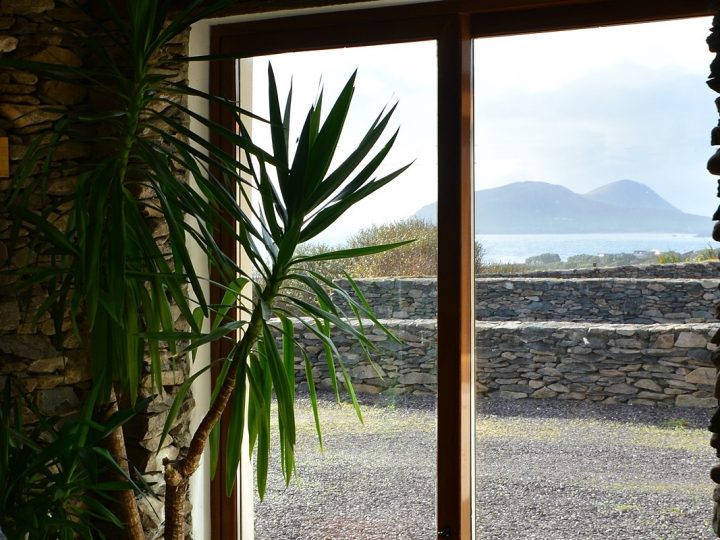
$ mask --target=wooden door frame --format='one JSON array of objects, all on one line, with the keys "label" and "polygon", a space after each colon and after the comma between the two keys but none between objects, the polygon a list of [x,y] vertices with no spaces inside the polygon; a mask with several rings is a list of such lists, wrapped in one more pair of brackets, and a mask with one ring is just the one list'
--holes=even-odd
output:
[{"label": "wooden door frame", "polygon": [[[437,528],[440,539],[471,540],[474,536],[474,353],[474,304],[473,251],[474,247],[472,157],[472,39],[476,38],[675,19],[711,14],[705,0],[451,0],[440,2],[277,18],[248,22],[220,24],[211,27],[211,54],[234,55],[241,58],[285,52],[430,40],[436,40],[438,49],[438,224],[439,246],[438,283],[438,373]],[[213,482],[211,502],[213,540],[234,540],[238,538],[237,498],[226,498],[221,470]],[[234,95],[235,66],[231,61],[211,62],[210,92],[228,96]],[[221,117],[220,108],[213,107],[211,117],[234,129],[232,119]],[[236,248],[230,240],[220,238],[220,242],[235,256]]]}]

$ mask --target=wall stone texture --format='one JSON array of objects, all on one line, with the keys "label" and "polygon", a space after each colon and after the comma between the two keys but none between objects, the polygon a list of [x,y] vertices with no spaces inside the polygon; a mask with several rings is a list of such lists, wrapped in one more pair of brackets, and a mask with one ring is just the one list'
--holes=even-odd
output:
[{"label": "wall stone texture", "polygon": [[[0,388],[4,387],[8,376],[17,378],[35,398],[42,413],[54,416],[69,416],[77,412],[91,386],[91,374],[84,333],[77,337],[67,320],[61,326],[59,335],[49,316],[45,314],[34,324],[32,314],[47,296],[47,292],[37,287],[30,289],[20,287],[26,278],[21,270],[42,264],[33,250],[32,238],[21,229],[18,240],[10,247],[12,216],[0,213],[0,367]],[[62,29],[68,24],[76,28],[92,28],[95,24],[76,5],[87,3],[59,0],[0,0],[0,58],[19,58],[78,67],[82,65],[85,53],[81,45]],[[189,442],[189,419],[192,400],[186,403],[163,448],[158,449],[159,437],[173,397],[186,376],[187,366],[183,360],[166,358],[163,363],[164,395],[154,397],[147,411],[128,425],[125,431],[130,461],[154,487],[161,499],[139,498],[143,522],[149,539],[161,533],[163,484],[161,462],[164,457],[174,458]],[[0,68],[0,136],[9,137],[11,178],[29,145],[36,137],[51,136],[55,121],[61,116],[57,109],[86,103],[91,99],[86,88],[69,83],[41,79],[32,73]],[[93,155],[91,145],[67,142],[59,147],[52,165],[47,195],[51,200],[72,193],[81,163]],[[167,226],[156,216],[147,216],[161,247],[167,240]],[[188,37],[187,33],[161,53],[165,55],[187,54]],[[0,178],[0,200],[4,200],[11,188],[11,179]],[[144,377],[144,394],[150,395],[149,374]],[[177,72],[174,80],[185,81],[187,74],[184,69]],[[43,202],[38,195],[32,200],[38,207]],[[63,215],[57,215],[57,223],[62,225]],[[177,323],[183,325],[177,312]]]},{"label": "wall stone texture", "polygon": [[[551,278],[616,278],[659,279],[717,279],[720,274],[720,261],[707,261],[698,263],[647,264],[643,265],[631,265],[611,267],[601,267],[554,270],[539,270],[526,273],[524,277]],[[488,277],[513,277],[517,274],[488,274]]]},{"label": "wall stone texture", "polygon": [[[535,272],[524,275],[486,276],[476,279],[476,359],[477,389],[480,396],[516,399],[572,399],[611,403],[713,407],[718,404],[714,394],[715,367],[711,358],[715,346],[709,340],[717,329],[714,319],[714,306],[720,303],[720,263],[710,262]],[[435,330],[437,287],[435,278],[360,279],[357,283],[383,323],[407,340],[403,345],[394,344],[374,329],[373,339],[379,344],[376,372],[356,347],[341,337],[341,353],[347,355],[349,370],[356,377],[359,391],[412,394],[436,392]],[[324,386],[330,383],[322,351],[313,368]]]},{"label": "wall stone texture", "polygon": [[[645,324],[683,322],[702,322],[714,320],[713,306],[720,302],[719,278],[709,279],[665,278],[661,279],[641,278],[594,277],[590,278],[524,277],[507,277],[476,278],[476,319],[496,321],[562,321],[630,323]],[[405,319],[436,317],[437,287],[435,278],[402,278],[398,279],[364,279],[356,281],[379,317]],[[611,276],[615,274],[614,269],[608,269]]]},{"label": "wall stone texture", "polygon": [[[716,347],[710,341],[718,326],[713,324],[653,325],[513,321],[509,322],[476,322],[476,388],[480,396],[493,398],[586,400],[611,404],[662,405],[713,407],[718,403],[713,396],[716,370],[710,357]],[[358,392],[415,395],[434,394],[437,390],[437,357],[435,320],[394,320],[382,321],[403,343],[395,343],[370,322],[365,326],[377,348],[370,362],[360,347],[345,336],[333,335],[346,368],[352,377],[354,387]],[[312,360],[315,380],[321,387],[330,388],[332,384],[321,342],[312,333],[303,333],[300,339]],[[299,384],[306,385],[302,357],[296,357],[296,373]]]}]

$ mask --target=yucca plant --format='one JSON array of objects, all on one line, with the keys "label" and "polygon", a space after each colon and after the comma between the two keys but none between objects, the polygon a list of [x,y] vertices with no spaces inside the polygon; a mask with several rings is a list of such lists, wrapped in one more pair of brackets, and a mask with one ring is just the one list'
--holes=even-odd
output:
[{"label": "yucca plant", "polygon": [[[103,439],[112,431],[121,426],[147,405],[148,400],[139,400],[135,408],[123,410],[105,418],[103,422],[81,421],[44,415],[20,385],[8,380],[0,398],[0,486],[0,530],[9,538],[29,538],[42,540],[104,537],[101,524],[123,526],[110,507],[116,492],[137,487],[102,445]],[[26,409],[33,417],[31,422],[26,422]]]},{"label": "yucca plant", "polygon": [[[331,171],[331,166],[353,95],[355,74],[350,79],[322,121],[322,94],[308,112],[292,158],[289,143],[291,95],[281,109],[273,70],[269,68],[269,112],[272,135],[272,164],[260,153],[246,155],[252,182],[246,194],[256,192],[261,204],[247,215],[241,217],[240,242],[253,265],[253,270],[242,275],[227,292],[217,324],[230,305],[246,313],[240,322],[243,334],[226,359],[214,393],[212,407],[197,430],[186,457],[178,463],[166,465],[167,510],[181,506],[188,478],[197,468],[205,442],[231,400],[227,489],[231,492],[240,458],[240,442],[247,421],[251,449],[257,448],[257,479],[260,496],[264,493],[268,464],[270,437],[270,405],[273,392],[277,400],[281,465],[287,483],[294,470],[295,425],[294,416],[295,354],[302,354],[319,438],[320,432],[310,361],[302,347],[296,351],[293,320],[322,341],[335,391],[339,399],[336,370],[341,373],[352,401],[361,419],[352,386],[330,334],[331,326],[355,338],[368,353],[374,346],[361,329],[363,317],[383,328],[358,289],[350,279],[355,297],[332,281],[307,268],[307,263],[352,258],[377,253],[400,246],[403,242],[330,252],[313,256],[296,255],[298,246],[323,232],[353,205],[387,184],[404,171],[404,167],[380,178],[373,176],[394,143],[395,134],[373,155],[367,159],[388,124],[393,108],[379,115],[365,134],[357,148]],[[342,297],[350,307],[350,313],[341,312],[332,297]],[[243,302],[242,291],[253,291],[249,308]],[[238,326],[220,324],[216,329],[222,334]],[[358,326],[348,323],[348,315],[358,321]],[[166,426],[166,432],[174,419],[171,413]],[[308,291],[316,302],[307,301]]]},{"label": "yucca plant", "polygon": [[[86,330],[91,346],[95,403],[137,400],[143,368],[148,364],[155,392],[161,393],[162,348],[169,350],[171,359],[217,339],[235,340],[214,387],[211,404],[183,459],[165,464],[166,495],[165,538],[183,538],[184,504],[188,483],[208,442],[217,451],[217,424],[225,408],[231,409],[226,487],[231,490],[239,462],[243,430],[247,426],[257,462],[259,493],[264,494],[270,447],[270,403],[274,394],[278,406],[281,465],[287,482],[293,473],[295,436],[294,409],[295,355],[303,357],[320,436],[310,363],[304,350],[294,345],[294,323],[321,338],[338,398],[337,371],[360,415],[348,375],[330,335],[331,327],[349,333],[369,352],[374,346],[364,335],[362,319],[369,319],[383,329],[351,279],[352,294],[318,273],[306,269],[308,262],[356,257],[388,250],[402,243],[338,251],[310,257],[296,256],[297,247],[327,229],[349,208],[397,177],[406,167],[376,179],[375,173],[392,147],[396,133],[376,149],[394,109],[380,113],[352,152],[336,164],[335,153],[354,92],[353,74],[325,116],[322,93],[308,112],[296,145],[289,146],[291,96],[281,105],[272,68],[269,72],[269,123],[273,147],[267,152],[254,144],[243,122],[253,116],[231,100],[199,91],[174,80],[170,69],[198,59],[163,55],[163,48],[196,21],[233,2],[194,2],[170,19],[169,2],[126,1],[122,13],[108,0],[99,1],[107,18],[100,32],[78,35],[93,52],[85,69],[3,59],[0,64],[83,85],[99,97],[100,109],[61,110],[54,137],[41,139],[31,146],[14,176],[17,187],[7,204],[18,226],[29,229],[42,260],[25,284],[46,287],[50,294],[37,313],[52,312],[59,330],[67,315],[79,333]],[[94,154],[82,163],[74,191],[61,200],[44,200],[41,208],[32,208],[33,193],[44,193],[56,149],[68,140],[94,144]],[[215,285],[226,291],[222,304],[211,306],[204,295],[200,276],[209,269],[194,269],[186,246],[189,239],[197,243],[221,278]],[[182,102],[187,95],[213,102],[231,114],[239,128],[235,132],[191,111]],[[242,269],[217,246],[214,235],[221,228],[234,237],[252,264],[252,270]],[[189,116],[232,144],[246,160],[222,152],[186,127]],[[120,500],[126,538],[142,538],[142,529],[131,491]],[[166,250],[156,245],[150,216],[161,216],[170,231]],[[181,386],[165,426],[165,436],[172,426],[194,377]],[[123,462],[124,446],[121,430],[115,429],[112,450],[119,463]],[[178,328],[171,314],[176,305],[188,329]],[[343,314],[332,298],[343,297],[351,312]],[[56,218],[66,207],[70,215],[61,227]],[[210,319],[211,331],[202,333],[203,319]],[[240,312],[240,320],[228,320],[227,313]]]}]

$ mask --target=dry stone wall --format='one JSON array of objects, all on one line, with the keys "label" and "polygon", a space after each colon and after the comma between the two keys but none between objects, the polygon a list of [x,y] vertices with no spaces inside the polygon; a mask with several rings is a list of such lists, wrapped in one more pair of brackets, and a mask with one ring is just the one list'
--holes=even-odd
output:
[{"label": "dry stone wall", "polygon": [[[519,276],[485,276],[476,280],[476,382],[479,395],[515,399],[568,399],[615,403],[711,407],[716,405],[713,389],[716,371],[710,355],[715,346],[709,340],[717,328],[712,310],[720,301],[720,263],[711,262],[540,272]],[[436,392],[435,328],[437,293],[435,278],[363,279],[357,282],[377,315],[406,341],[398,346],[373,329],[378,349],[376,371],[351,342],[341,338],[341,347],[360,391],[411,394]],[[314,371],[324,386],[330,383],[322,354],[316,359]],[[312,336],[306,335],[307,344],[312,348]]]},{"label": "dry stone wall", "polygon": [[[480,278],[476,280],[476,319],[491,321],[565,321],[631,323],[639,324],[701,322],[715,320],[711,308],[720,301],[719,279],[659,278],[601,278],[515,277]],[[436,318],[437,287],[435,278],[377,279],[357,280],[368,301],[380,317],[404,319]],[[615,275],[614,269],[609,269],[610,275]]]},{"label": "dry stone wall", "polygon": [[[682,263],[660,264],[632,265],[609,267],[600,267],[558,270],[548,270],[528,272],[524,277],[551,278],[616,278],[659,279],[717,279],[720,274],[720,261],[708,261],[699,263]],[[514,277],[518,274],[489,274],[488,277]]]},{"label": "dry stone wall", "polygon": [[[669,325],[624,325],[550,322],[528,323],[518,321],[498,323],[476,322],[476,388],[480,396],[514,399],[547,399],[584,400],[600,402],[703,407],[715,406],[717,402],[713,395],[716,371],[710,358],[715,346],[709,342],[717,326],[709,324]],[[345,365],[352,377],[357,392],[419,395],[437,393],[437,353],[435,320],[394,320],[382,321],[404,342],[396,344],[369,322],[366,326],[377,349],[373,354],[373,362],[369,361],[360,347],[343,335],[334,336]],[[310,332],[300,337],[303,347],[313,360],[313,376],[322,387],[330,388],[332,383],[320,341]],[[299,384],[305,385],[303,361],[299,356],[296,360],[296,373]]]}]

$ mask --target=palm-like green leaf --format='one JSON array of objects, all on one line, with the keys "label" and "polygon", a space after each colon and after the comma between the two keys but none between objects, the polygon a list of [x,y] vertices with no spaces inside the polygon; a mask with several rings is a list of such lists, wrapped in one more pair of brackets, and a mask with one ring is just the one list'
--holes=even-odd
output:
[{"label": "palm-like green leaf", "polygon": [[[256,292],[251,320],[228,360],[238,369],[246,367],[247,384],[239,378],[235,397],[229,436],[227,488],[232,487],[240,457],[237,448],[247,427],[251,451],[255,452],[258,492],[264,496],[270,453],[270,397],[274,394],[277,404],[280,463],[285,479],[288,483],[295,469],[295,434],[294,415],[295,357],[298,353],[303,360],[319,440],[322,444],[315,386],[308,354],[295,344],[293,318],[300,327],[316,335],[323,346],[330,376],[336,395],[340,400],[339,374],[361,421],[362,415],[341,355],[333,341],[332,329],[345,333],[357,340],[368,355],[375,345],[364,335],[363,318],[370,320],[393,339],[397,339],[379,322],[357,287],[351,294],[338,285],[304,268],[305,262],[335,260],[377,253],[406,244],[402,242],[365,248],[343,250],[310,257],[296,257],[295,252],[299,244],[325,230],[347,209],[389,182],[404,171],[406,166],[377,179],[373,177],[393,145],[396,133],[364,164],[389,122],[393,109],[377,117],[355,150],[333,171],[329,173],[354,90],[354,74],[345,86],[323,123],[321,119],[322,96],[309,110],[292,157],[288,142],[290,96],[284,108],[280,104],[274,72],[269,67],[269,88],[271,135],[274,161],[270,162],[262,153],[246,154],[250,176],[260,207],[239,216],[246,232],[237,237],[264,280],[253,285]],[[328,291],[343,299],[352,312],[343,314]],[[249,402],[247,416],[239,413],[243,400],[237,400],[247,392]],[[358,320],[359,325],[349,324],[347,317]],[[271,317],[278,317],[278,325],[271,322]],[[249,135],[241,126],[241,135]],[[256,243],[262,244],[264,254]]]},{"label": "palm-like green leaf", "polygon": [[[114,492],[132,487],[139,488],[122,470],[105,449],[99,447],[100,441],[113,430],[123,425],[148,404],[149,400],[140,401],[135,408],[117,413],[101,423],[84,418],[66,419],[61,423],[59,418],[44,416],[21,387],[9,379],[0,398],[0,484],[4,487],[0,492],[0,526],[9,538],[72,538],[105,538],[98,528],[99,522],[108,522],[118,527],[122,525],[109,508]],[[29,409],[36,418],[35,425],[27,426],[24,422],[24,408]],[[113,481],[103,480],[103,476],[112,471],[124,480]]]},{"label": "palm-like green leaf", "polygon": [[[395,107],[382,111],[367,129],[356,148],[341,160],[336,156],[355,89],[355,73],[328,107],[322,92],[308,112],[295,146],[289,144],[292,89],[281,104],[274,72],[269,66],[269,123],[272,147],[269,151],[256,145],[243,122],[259,116],[246,112],[229,96],[214,96],[178,83],[158,68],[199,59],[182,58],[154,60],[156,52],[195,21],[231,4],[235,0],[191,1],[167,23],[171,1],[130,0],[121,14],[110,0],[98,0],[108,16],[107,32],[112,48],[88,36],[88,49],[97,55],[93,70],[17,61],[7,63],[50,79],[71,80],[96,88],[110,97],[106,110],[65,110],[52,138],[32,144],[18,172],[16,186],[7,204],[16,219],[15,236],[21,226],[31,230],[37,252],[52,258],[50,266],[34,273],[28,283],[46,285],[52,292],[39,311],[51,313],[59,330],[66,312],[77,327],[82,319],[89,326],[95,397],[106,398],[114,386],[135,402],[146,360],[155,390],[162,393],[162,348],[174,355],[181,342],[185,352],[219,339],[234,340],[231,352],[223,360],[211,401],[213,406],[229,407],[226,488],[232,490],[245,433],[256,458],[258,492],[264,495],[270,454],[273,395],[277,408],[280,463],[286,483],[295,471],[295,357],[303,359],[318,436],[322,446],[316,392],[308,355],[294,339],[295,326],[315,334],[323,346],[336,396],[340,399],[339,374],[361,420],[362,416],[343,359],[333,341],[333,332],[343,332],[359,342],[368,355],[375,348],[364,332],[363,320],[370,320],[385,331],[355,286],[354,294],[304,267],[305,263],[362,256],[395,248],[404,242],[306,257],[296,256],[297,246],[328,229],[345,211],[396,178],[407,168],[377,174],[397,136],[393,133],[376,149],[390,122]],[[33,190],[45,191],[55,151],[65,138],[100,143],[105,150],[86,163],[78,175],[77,188],[67,200],[50,202],[40,213],[29,206]],[[238,125],[224,126],[189,109],[182,100],[188,96],[218,105]],[[253,268],[247,269],[223,252],[214,239],[219,230],[232,236]],[[226,294],[216,306],[205,298],[203,276],[215,269]],[[178,118],[189,118],[236,149],[230,155],[200,136]],[[166,436],[197,373],[181,386],[162,434]],[[195,268],[187,245],[191,238],[208,257],[207,269]],[[161,215],[168,231],[164,246],[158,246],[150,216]],[[72,202],[65,228],[57,228],[50,217],[65,203]],[[219,440],[217,429],[198,436],[209,437],[214,471]],[[189,329],[178,328],[172,314],[179,312]],[[334,303],[340,297],[351,310],[347,314]],[[229,400],[220,399],[222,388],[233,388]],[[203,318],[210,318],[209,330],[202,332]],[[124,50],[125,58],[114,58],[113,50]],[[94,505],[90,510],[102,516],[103,509]],[[232,321],[234,311],[246,316]]]}]

